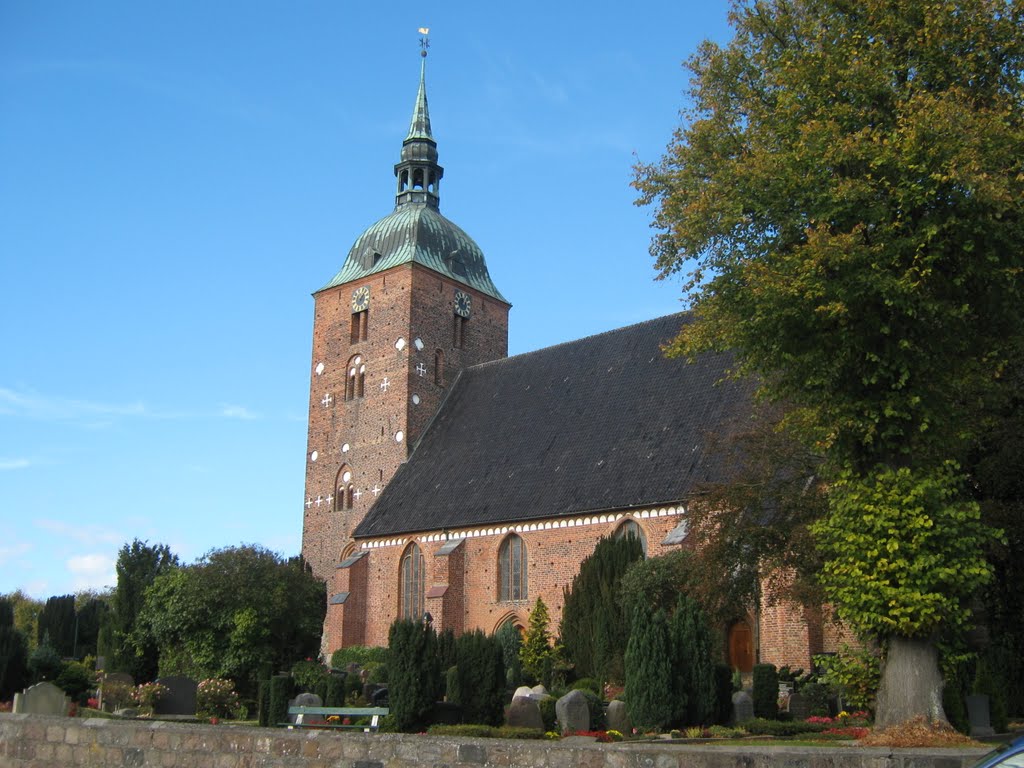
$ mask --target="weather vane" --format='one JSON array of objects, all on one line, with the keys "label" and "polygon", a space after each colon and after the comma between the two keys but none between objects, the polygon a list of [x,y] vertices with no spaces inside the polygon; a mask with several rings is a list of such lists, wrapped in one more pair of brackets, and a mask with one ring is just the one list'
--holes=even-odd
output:
[{"label": "weather vane", "polygon": [[423,36],[420,38],[421,56],[426,57],[427,55],[427,50],[430,46],[429,41],[429,27],[419,27],[418,32]]}]

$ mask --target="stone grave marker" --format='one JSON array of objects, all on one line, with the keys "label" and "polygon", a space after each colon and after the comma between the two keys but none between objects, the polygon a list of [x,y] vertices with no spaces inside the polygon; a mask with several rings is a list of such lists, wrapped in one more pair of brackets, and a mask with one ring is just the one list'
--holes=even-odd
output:
[{"label": "stone grave marker", "polygon": [[569,732],[590,731],[590,712],[587,697],[579,690],[573,690],[556,700],[556,714],[559,725],[563,733]]},{"label": "stone grave marker", "polygon": [[630,720],[625,702],[618,700],[612,700],[608,705],[606,717],[607,721],[607,726],[609,730],[615,730],[625,735],[631,734],[632,730],[632,725]]},{"label": "stone grave marker", "polygon": [[154,714],[165,715],[194,716],[197,711],[197,684],[195,680],[185,676],[171,676],[158,678],[156,682],[165,686],[168,690],[166,694],[154,704]]},{"label": "stone grave marker", "polygon": [[513,699],[507,713],[507,724],[512,727],[531,728],[543,730],[544,724],[538,702],[532,698],[519,696]]},{"label": "stone grave marker", "polygon": [[62,689],[49,682],[42,682],[28,688],[21,693],[14,694],[13,713],[18,714],[51,715],[63,716],[68,714],[70,701]]},{"label": "stone grave marker", "polygon": [[991,736],[996,733],[991,725],[989,696],[981,694],[974,694],[966,697],[966,701],[970,733],[971,738]]},{"label": "stone grave marker", "polygon": [[99,703],[102,710],[109,712],[126,706],[132,702],[122,697],[108,696],[107,691],[104,689],[108,686],[119,688],[125,686],[129,689],[134,688],[134,682],[133,678],[130,674],[119,672],[111,672],[103,675],[100,686],[100,694]]},{"label": "stone grave marker", "polygon": [[527,686],[521,686],[516,689],[513,695],[513,700],[516,698],[532,698],[533,693],[531,688]]},{"label": "stone grave marker", "polygon": [[[321,698],[318,694],[305,692],[298,695],[289,705],[292,706],[319,707],[323,706]],[[301,714],[292,716],[295,724],[322,724],[326,721],[322,715],[305,715]]]},{"label": "stone grave marker", "polygon": [[751,696],[745,691],[740,691],[733,694],[732,700],[733,714],[732,720],[735,725],[754,718],[754,710]]},{"label": "stone grave marker", "polygon": [[789,697],[788,705],[790,714],[794,720],[806,720],[810,715],[810,703],[804,695],[799,693],[792,693]]}]

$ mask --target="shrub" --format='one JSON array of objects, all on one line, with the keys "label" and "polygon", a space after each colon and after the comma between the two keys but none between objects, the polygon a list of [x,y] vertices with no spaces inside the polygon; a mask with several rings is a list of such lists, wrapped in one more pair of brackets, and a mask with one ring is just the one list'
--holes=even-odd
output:
[{"label": "shrub", "polygon": [[428,728],[427,732],[432,735],[457,737],[482,738],[529,739],[546,739],[546,733],[534,729],[505,726],[497,727],[473,724],[465,724],[463,725],[434,725]]},{"label": "shrub", "polygon": [[556,730],[557,717],[556,704],[556,700],[553,696],[539,700],[538,704],[545,731],[552,731]]},{"label": "shrub", "polygon": [[458,670],[457,666],[451,666],[446,673],[445,700],[454,704],[459,704],[459,698],[460,692],[458,684]]},{"label": "shrub", "polygon": [[129,684],[115,681],[104,681],[101,686],[101,699],[104,709],[112,711],[122,708],[134,702],[135,688]]},{"label": "shrub", "polygon": [[547,686],[551,686],[553,665],[557,653],[551,644],[549,629],[549,615],[547,606],[539,596],[528,618],[528,627],[520,649],[520,660],[524,674]]},{"label": "shrub", "polygon": [[815,723],[797,720],[785,722],[762,718],[755,718],[738,724],[739,728],[751,735],[764,735],[782,737],[789,737],[806,733],[818,733],[831,726],[825,723]]},{"label": "shrub", "polygon": [[313,692],[327,675],[328,671],[323,665],[318,662],[307,659],[307,660],[296,662],[291,669],[291,674],[300,692]]},{"label": "shrub", "polygon": [[754,713],[757,718],[776,719],[778,714],[778,679],[775,665],[769,664],[758,664],[753,667],[753,705]]},{"label": "shrub", "polygon": [[681,719],[687,725],[704,725],[712,722],[717,714],[718,704],[716,693],[712,635],[704,612],[694,600],[685,596],[680,596],[668,625],[669,644],[668,649],[671,668],[672,697],[676,703],[673,719]]},{"label": "shrub", "polygon": [[26,635],[15,626],[13,604],[8,598],[0,598],[0,701],[8,700],[16,692],[24,688],[29,679],[28,656],[28,645]]},{"label": "shrub", "polygon": [[827,716],[829,713],[829,706],[830,690],[828,686],[819,682],[808,682],[800,690],[801,695],[804,696],[808,704],[808,711],[813,716]]},{"label": "shrub", "polygon": [[814,661],[822,670],[822,681],[840,689],[845,703],[859,709],[872,709],[880,682],[880,659],[879,654],[868,649],[852,649],[845,644],[837,654],[816,656]]},{"label": "shrub", "polygon": [[366,683],[382,684],[386,684],[388,680],[388,668],[386,664],[381,662],[367,662],[363,667],[366,677]]},{"label": "shrub", "polygon": [[520,632],[515,625],[510,622],[506,622],[499,629],[496,636],[502,647],[503,657],[507,687],[516,688],[521,684],[523,677],[523,671],[519,656],[520,649],[522,642]]},{"label": "shrub", "polygon": [[604,728],[606,724],[603,704],[600,696],[588,688],[581,688],[580,690],[587,699],[589,714],[590,730],[600,730]]},{"label": "shrub", "polygon": [[259,679],[258,688],[258,722],[261,727],[267,727],[271,725],[270,708],[270,691],[271,687],[269,678]]},{"label": "shrub", "polygon": [[220,717],[229,718],[236,716],[239,706],[239,697],[231,680],[219,678],[211,678],[200,681],[197,688],[197,714],[204,717]]},{"label": "shrub", "polygon": [[73,701],[81,705],[85,705],[91,692],[95,689],[95,675],[82,662],[70,661],[65,663],[55,682]]},{"label": "shrub", "polygon": [[732,697],[733,691],[732,672],[726,664],[719,663],[715,665],[714,674],[716,697],[716,705],[714,722],[723,725],[728,723],[732,716]]},{"label": "shrub", "polygon": [[399,619],[392,624],[389,631],[389,695],[390,709],[395,718],[396,727],[402,732],[419,731],[427,724],[431,709],[441,687],[440,672],[436,650],[436,633],[428,623],[403,619]]},{"label": "shrub", "polygon": [[462,634],[457,640],[455,647],[457,664],[454,668],[455,702],[461,706],[464,720],[468,722],[495,725],[500,725],[503,718],[503,704],[506,678],[501,643],[494,637],[489,637],[478,630]]},{"label": "shrub", "polygon": [[33,650],[28,659],[28,667],[33,683],[56,680],[63,668],[63,662],[55,649],[47,643],[43,643]]},{"label": "shrub", "polygon": [[332,652],[330,666],[337,669],[345,669],[349,663],[356,663],[363,667],[372,662],[387,663],[387,648],[370,646],[349,646]]},{"label": "shrub", "polygon": [[156,703],[160,700],[165,697],[168,692],[168,688],[160,683],[152,682],[137,685],[134,692],[134,701],[144,713],[152,714]]},{"label": "shrub", "polygon": [[573,683],[570,690],[591,690],[595,695],[600,696],[602,692],[600,682],[593,678],[582,678]]},{"label": "shrub", "polygon": [[277,675],[269,679],[270,690],[269,703],[269,725],[274,726],[279,725],[288,721],[288,702],[293,696],[294,683],[291,677],[287,675]]},{"label": "shrub", "polygon": [[652,614],[649,606],[641,600],[636,604],[625,656],[627,706],[631,720],[637,728],[661,730],[672,718],[671,687],[671,670],[668,653],[668,636],[664,613],[660,609]]},{"label": "shrub", "polygon": [[345,685],[346,677],[340,674],[328,674],[323,681],[323,691],[321,697],[325,706],[336,707],[344,705],[345,697]]}]

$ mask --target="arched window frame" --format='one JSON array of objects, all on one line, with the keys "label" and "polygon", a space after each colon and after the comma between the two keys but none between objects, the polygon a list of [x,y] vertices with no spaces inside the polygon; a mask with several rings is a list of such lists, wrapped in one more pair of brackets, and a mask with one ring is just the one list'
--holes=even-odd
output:
[{"label": "arched window frame", "polygon": [[354,355],[349,361],[346,370],[345,400],[349,401],[364,397],[366,364],[362,355]]},{"label": "arched window frame", "polygon": [[335,480],[334,503],[334,510],[338,512],[348,510],[352,508],[352,502],[353,486],[352,482],[353,474],[350,466],[346,464],[342,464],[338,471]]},{"label": "arched window frame", "polygon": [[425,563],[422,552],[416,542],[411,542],[403,552],[400,563],[399,586],[399,616],[405,619],[418,620],[423,617],[425,610]]},{"label": "arched window frame", "polygon": [[635,518],[628,517],[618,525],[613,534],[614,538],[625,538],[626,536],[633,535],[640,541],[645,558],[647,556],[648,548],[647,538],[643,529]]},{"label": "arched window frame", "polygon": [[499,601],[520,601],[528,599],[528,558],[525,542],[519,534],[512,533],[505,537],[500,544],[498,554],[498,595]]}]

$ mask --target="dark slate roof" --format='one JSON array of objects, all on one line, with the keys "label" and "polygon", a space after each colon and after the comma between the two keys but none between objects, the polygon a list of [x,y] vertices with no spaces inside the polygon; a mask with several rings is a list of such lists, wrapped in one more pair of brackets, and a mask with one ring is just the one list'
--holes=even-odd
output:
[{"label": "dark slate roof", "polygon": [[354,533],[363,538],[573,515],[606,510],[635,508],[682,501],[702,482],[719,479],[722,469],[707,449],[707,435],[731,430],[749,414],[752,388],[749,383],[723,379],[731,357],[714,354],[703,355],[693,364],[665,358],[659,347],[676,335],[689,316],[684,312],[568,343],[466,369],[459,375],[433,422]]}]

